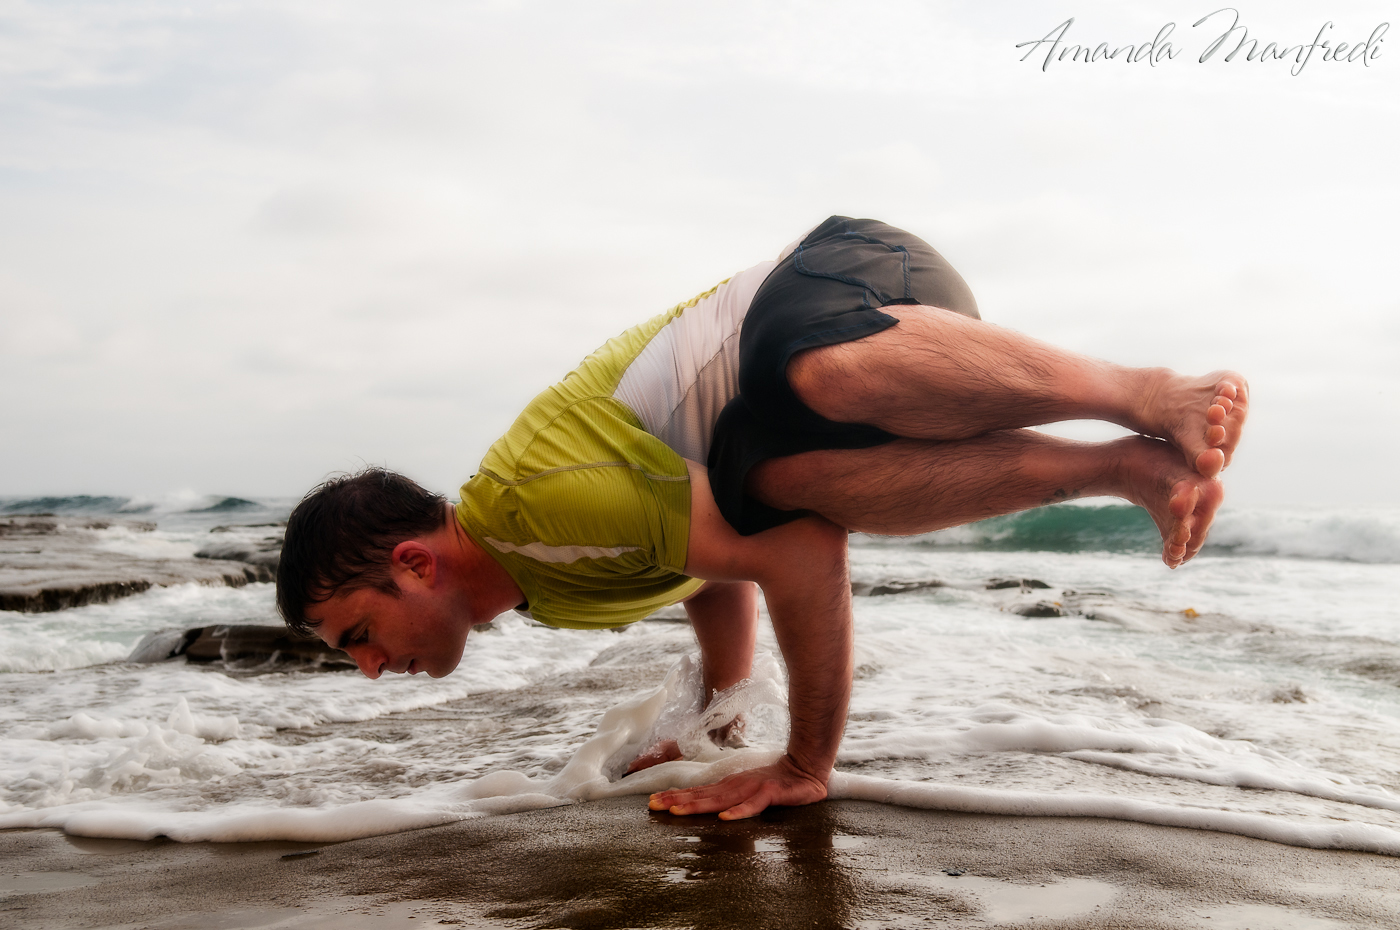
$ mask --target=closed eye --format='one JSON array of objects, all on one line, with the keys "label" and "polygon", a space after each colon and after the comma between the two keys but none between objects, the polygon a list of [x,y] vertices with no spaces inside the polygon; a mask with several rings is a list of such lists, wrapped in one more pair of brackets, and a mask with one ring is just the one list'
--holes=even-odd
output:
[{"label": "closed eye", "polygon": [[364,644],[368,641],[367,626],[365,623],[351,629],[344,631],[337,642],[336,648],[344,651],[353,646]]}]

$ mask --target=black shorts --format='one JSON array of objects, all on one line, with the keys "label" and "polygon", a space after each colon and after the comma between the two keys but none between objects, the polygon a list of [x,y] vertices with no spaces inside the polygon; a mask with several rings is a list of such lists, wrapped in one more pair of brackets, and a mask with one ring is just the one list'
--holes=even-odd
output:
[{"label": "black shorts", "polygon": [[770,273],[758,290],[743,322],[740,337],[739,394],[724,407],[716,426],[707,463],[711,488],[722,515],[742,535],[751,535],[805,515],[803,511],[781,511],[763,504],[743,493],[748,470],[763,460],[821,449],[860,449],[891,442],[895,436],[871,425],[833,422],[815,413],[798,399],[787,381],[786,368],[792,356],[800,350],[859,339],[895,325],[899,319],[880,308],[913,304],[940,307],[980,319],[973,295],[961,276],[930,246],[917,237],[877,221],[833,216],[812,231],[793,252]]}]

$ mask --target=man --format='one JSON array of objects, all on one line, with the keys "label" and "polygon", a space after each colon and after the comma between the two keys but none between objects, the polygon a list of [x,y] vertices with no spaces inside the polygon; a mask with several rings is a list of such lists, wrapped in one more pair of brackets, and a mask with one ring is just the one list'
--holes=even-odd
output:
[{"label": "man", "polygon": [[[446,675],[459,663],[469,629],[515,607],[558,627],[609,627],[639,619],[661,606],[683,601],[699,642],[708,695],[749,676],[761,588],[790,677],[791,736],[786,754],[772,766],[735,774],[714,785],[653,794],[651,808],[742,819],[775,804],[804,804],[823,799],[842,733],[852,680],[852,619],[847,557],[848,532],[912,535],[1081,496],[1114,495],[1146,508],[1163,535],[1163,561],[1173,569],[1199,552],[1223,495],[1217,476],[1233,456],[1247,412],[1247,383],[1230,371],[1189,379],[1164,369],[1129,369],[1076,355],[983,322],[963,279],[926,242],[877,221],[832,217],[769,261],[608,342],[566,378],[539,395],[489,453],[453,508],[403,477],[379,470],[328,482],[308,495],[290,517],[278,580],[278,602],[287,622],[347,651],[372,679],[386,671]],[[1107,443],[1082,443],[1046,436],[1025,427],[1087,417],[1108,420],[1140,434]],[[673,746],[634,762],[634,769],[675,757]]]}]

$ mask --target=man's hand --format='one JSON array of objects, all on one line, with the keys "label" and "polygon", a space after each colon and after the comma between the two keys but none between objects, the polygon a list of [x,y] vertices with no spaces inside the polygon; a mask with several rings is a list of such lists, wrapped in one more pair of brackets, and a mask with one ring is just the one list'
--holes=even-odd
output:
[{"label": "man's hand", "polygon": [[[624,776],[667,762],[685,759],[684,755],[677,741],[673,739],[660,740],[632,761],[625,772]],[[741,715],[721,726],[708,731],[707,735],[715,745],[724,748],[742,748],[746,745],[743,736],[745,725],[745,718]]]},{"label": "man's hand", "polygon": [[774,764],[730,775],[717,783],[688,789],[672,789],[651,795],[648,806],[653,810],[667,810],[676,816],[719,812],[718,817],[725,820],[742,819],[756,815],[771,805],[793,806],[814,803],[827,797],[826,781],[801,770],[789,756],[785,755]]},{"label": "man's hand", "polygon": [[644,753],[632,761],[624,776],[667,762],[683,759],[683,755],[676,740],[664,740],[657,743]]}]

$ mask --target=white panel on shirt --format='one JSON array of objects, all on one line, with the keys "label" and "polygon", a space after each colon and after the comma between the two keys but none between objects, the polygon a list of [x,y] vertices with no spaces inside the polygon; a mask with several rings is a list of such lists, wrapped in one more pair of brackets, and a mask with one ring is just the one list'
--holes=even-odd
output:
[{"label": "white panel on shirt", "polygon": [[684,458],[706,463],[714,427],[722,408],[738,393],[739,343],[742,324],[758,288],[777,264],[793,253],[802,238],[797,239],[781,252],[776,262],[765,262],[733,276],[710,295],[664,326],[625,371],[613,396],[635,412],[647,430]]}]

